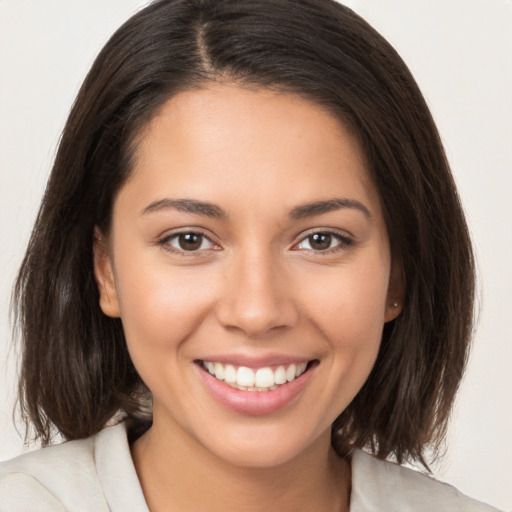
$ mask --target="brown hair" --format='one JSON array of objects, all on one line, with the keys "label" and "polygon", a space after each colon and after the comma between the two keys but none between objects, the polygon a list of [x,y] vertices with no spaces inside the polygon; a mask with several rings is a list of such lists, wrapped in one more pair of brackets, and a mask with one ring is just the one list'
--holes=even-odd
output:
[{"label": "brown hair", "polygon": [[99,307],[99,296],[93,273],[92,247],[95,226],[108,233],[114,197],[130,173],[137,134],[169,97],[178,91],[228,77],[237,83],[297,93],[335,112],[361,142],[374,183],[379,191],[394,255],[402,262],[406,293],[402,315],[385,326],[378,360],[362,389],[333,424],[332,443],[341,455],[356,447],[366,447],[382,458],[424,460],[425,449],[442,441],[451,407],[465,366],[472,329],[474,274],[472,251],[464,217],[436,127],[416,83],[398,54],[377,32],[351,10],[331,0],[158,0],[135,15],[115,33],[96,59],[78,95],[67,121],[47,188],[16,283],[14,305],[22,336],[23,357],[19,399],[24,416],[45,445],[50,441],[55,428],[68,440],[96,434],[119,410],[133,420],[144,411],[144,387],[127,353],[121,321],[104,316]]}]

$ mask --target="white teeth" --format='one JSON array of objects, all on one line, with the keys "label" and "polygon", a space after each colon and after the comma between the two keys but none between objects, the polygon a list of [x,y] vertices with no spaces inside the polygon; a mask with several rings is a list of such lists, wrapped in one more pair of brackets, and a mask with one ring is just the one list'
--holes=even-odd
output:
[{"label": "white teeth", "polygon": [[255,377],[254,372],[252,369],[245,367],[239,367],[237,371],[237,378],[236,383],[241,386],[253,387],[255,384]]},{"label": "white teeth", "polygon": [[283,366],[279,366],[275,371],[274,376],[275,384],[279,385],[283,384],[287,382],[286,375],[286,370]]},{"label": "white teeth", "polygon": [[255,378],[255,383],[256,387],[261,388],[266,388],[271,386],[275,384],[274,377],[274,373],[271,368],[261,368],[257,370]]},{"label": "white teeth", "polygon": [[225,382],[230,383],[236,383],[237,381],[237,373],[235,368],[231,365],[226,365],[225,369],[224,378]]},{"label": "white teeth", "polygon": [[308,363],[295,364],[291,364],[287,367],[283,365],[279,366],[274,370],[270,367],[265,367],[255,370],[243,366],[236,368],[232,365],[225,365],[219,362],[209,362],[203,362],[204,368],[217,379],[225,382],[231,386],[244,391],[257,391],[259,392],[273,390],[279,386],[294,380],[304,373]]},{"label": "white teeth", "polygon": [[215,377],[219,380],[224,380],[224,367],[220,362],[219,364],[218,362],[214,364],[214,369]]},{"label": "white teeth", "polygon": [[303,363],[298,365],[297,364],[295,376],[296,378],[300,376],[305,371],[307,364],[308,363]]}]

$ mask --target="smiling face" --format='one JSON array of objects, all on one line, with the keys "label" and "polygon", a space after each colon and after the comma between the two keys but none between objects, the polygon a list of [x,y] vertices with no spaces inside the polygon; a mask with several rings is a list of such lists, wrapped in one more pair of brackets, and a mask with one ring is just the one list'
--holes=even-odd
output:
[{"label": "smiling face", "polygon": [[337,119],[323,109],[294,95],[213,84],[202,89],[180,93],[169,100],[141,135],[134,171],[116,198],[109,242],[95,245],[95,262],[103,312],[121,317],[132,362],[154,396],[154,432],[179,440],[196,453],[203,451],[236,465],[267,467],[293,460],[314,445],[328,450],[332,421],[346,408],[366,380],[377,357],[383,324],[397,316],[401,308],[393,304],[400,296],[400,285],[393,275],[389,243],[378,195],[368,176],[360,146]]}]

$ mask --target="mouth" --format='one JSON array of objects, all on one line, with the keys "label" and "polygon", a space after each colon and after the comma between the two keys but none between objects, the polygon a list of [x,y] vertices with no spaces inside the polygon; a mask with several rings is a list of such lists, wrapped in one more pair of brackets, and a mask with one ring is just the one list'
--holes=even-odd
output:
[{"label": "mouth", "polygon": [[222,361],[210,360],[194,360],[205,388],[214,399],[224,407],[238,414],[256,416],[274,413],[295,403],[301,397],[311,380],[316,368],[320,363],[318,359],[310,360],[298,359],[294,361],[287,360],[247,361],[238,360],[227,355]]},{"label": "mouth", "polygon": [[202,369],[206,371],[217,380],[224,383],[233,388],[241,391],[260,392],[267,392],[276,390],[285,385],[294,381],[300,377],[314,366],[317,362],[316,360],[294,363],[251,368],[246,366],[236,366],[232,364],[225,364],[221,362],[198,360],[197,362]]}]

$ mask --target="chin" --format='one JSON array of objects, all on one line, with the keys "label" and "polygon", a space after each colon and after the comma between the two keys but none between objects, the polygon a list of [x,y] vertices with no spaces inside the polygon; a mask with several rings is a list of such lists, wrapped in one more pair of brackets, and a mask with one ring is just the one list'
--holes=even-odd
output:
[{"label": "chin", "polygon": [[[289,430],[266,428],[257,429],[253,428],[252,432],[231,432],[223,437],[216,439],[209,438],[203,446],[218,458],[235,467],[251,469],[268,469],[278,467],[306,456],[311,446],[318,440],[305,437],[303,432],[299,432],[291,427]],[[330,447],[330,428],[325,436],[319,436],[322,438],[328,436],[326,442]]]}]

